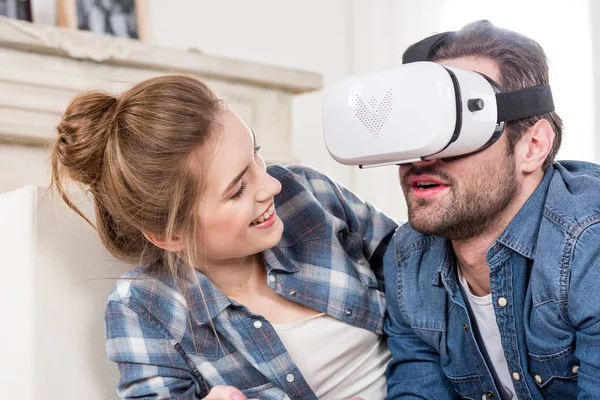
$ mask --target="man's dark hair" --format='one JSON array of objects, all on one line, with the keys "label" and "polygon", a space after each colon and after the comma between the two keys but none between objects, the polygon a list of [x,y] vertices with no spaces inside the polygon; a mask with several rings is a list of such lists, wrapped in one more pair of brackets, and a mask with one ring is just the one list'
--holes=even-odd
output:
[{"label": "man's dark hair", "polygon": [[[486,58],[496,63],[500,73],[500,79],[498,83],[503,91],[511,91],[538,85],[548,85],[549,78],[547,58],[543,49],[537,42],[521,34],[497,27],[485,19],[467,25],[458,31],[447,36],[439,47],[432,49],[428,61],[435,61],[465,57]],[[542,167],[544,171],[552,164],[561,144],[562,132],[562,121],[555,111],[542,115],[507,122],[505,131],[508,141],[508,151],[513,154],[516,143],[520,140],[524,133],[540,119],[545,119],[549,122],[555,133],[553,145]]]}]

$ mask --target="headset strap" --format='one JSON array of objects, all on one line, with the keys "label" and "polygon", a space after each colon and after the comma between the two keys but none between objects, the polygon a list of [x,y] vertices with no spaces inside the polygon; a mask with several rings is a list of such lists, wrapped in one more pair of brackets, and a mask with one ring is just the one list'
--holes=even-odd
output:
[{"label": "headset strap", "polygon": [[427,61],[432,50],[442,43],[446,37],[450,34],[455,32],[448,32],[440,33],[426,38],[420,41],[415,43],[408,48],[403,55],[402,63],[404,64],[421,61]]},{"label": "headset strap", "polygon": [[550,86],[542,85],[531,87],[509,92],[496,93],[496,98],[498,113],[497,122],[506,121],[511,121],[549,113],[555,110]]},{"label": "headset strap", "polygon": [[[536,86],[509,92],[497,93],[496,98],[498,113],[497,122],[506,121],[511,121],[534,116],[546,114],[555,110],[550,86],[542,85]],[[437,47],[443,43],[447,36],[455,32],[449,31],[430,36],[410,46],[403,55],[403,64],[422,61],[427,61],[432,51]]]}]

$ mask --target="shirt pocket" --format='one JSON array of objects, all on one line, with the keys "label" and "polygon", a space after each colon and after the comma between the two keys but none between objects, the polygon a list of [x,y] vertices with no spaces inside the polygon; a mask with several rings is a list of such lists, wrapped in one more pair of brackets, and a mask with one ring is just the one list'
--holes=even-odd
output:
[{"label": "shirt pocket", "polygon": [[478,399],[482,397],[477,395],[477,393],[481,392],[481,379],[476,375],[471,375],[469,376],[463,376],[459,377],[453,376],[448,376],[448,379],[452,384],[455,390],[461,399],[469,399],[473,400],[476,398]]},{"label": "shirt pocket", "polygon": [[248,398],[258,398],[262,400],[290,400],[290,397],[278,387],[271,383],[267,383],[258,386],[245,389],[242,390],[243,394]]},{"label": "shirt pocket", "polygon": [[539,355],[529,352],[530,364],[530,371],[536,383],[542,390],[546,399],[560,399],[571,398],[577,394],[577,375],[579,367],[579,361],[574,352],[572,346],[549,355]]}]

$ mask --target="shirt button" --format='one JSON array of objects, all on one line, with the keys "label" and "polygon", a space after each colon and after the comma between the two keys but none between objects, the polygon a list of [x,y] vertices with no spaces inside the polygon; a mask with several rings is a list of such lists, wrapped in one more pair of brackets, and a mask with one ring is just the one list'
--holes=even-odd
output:
[{"label": "shirt button", "polygon": [[493,249],[493,251],[497,252],[501,250],[502,246],[501,244],[496,244]]},{"label": "shirt button", "polygon": [[296,295],[296,290],[292,289],[288,291],[289,295],[294,296]]},{"label": "shirt button", "polygon": [[346,310],[345,313],[346,316],[350,316],[352,315],[352,311],[350,310]]},{"label": "shirt button", "polygon": [[275,276],[271,274],[270,276],[269,274],[269,281],[272,283],[274,283],[276,280]]},{"label": "shirt button", "polygon": [[360,265],[364,265],[364,260],[361,259],[356,262]]},{"label": "shirt button", "polygon": [[505,307],[508,303],[507,299],[504,297],[499,297],[497,301],[499,306],[501,307]]},{"label": "shirt button", "polygon": [[287,374],[286,377],[287,382],[291,383],[294,382],[295,378],[293,374]]},{"label": "shirt button", "polygon": [[580,367],[579,365],[574,365],[572,368],[572,373],[574,374],[578,374],[578,371]]},{"label": "shirt button", "polygon": [[519,373],[518,372],[514,372],[513,371],[512,376],[515,381],[520,381],[521,377]]},{"label": "shirt button", "polygon": [[537,383],[540,384],[543,382],[542,377],[539,375],[535,375],[534,378]]},{"label": "shirt button", "polygon": [[463,330],[468,331],[468,327],[466,323],[463,323],[462,328],[463,326]]},{"label": "shirt button", "polygon": [[255,325],[253,326],[257,329],[260,329],[262,326],[262,322],[258,320],[256,320],[253,325]]},{"label": "shirt button", "polygon": [[488,399],[493,399],[495,396],[494,392],[490,390],[489,389],[483,397],[483,399],[490,398]]}]

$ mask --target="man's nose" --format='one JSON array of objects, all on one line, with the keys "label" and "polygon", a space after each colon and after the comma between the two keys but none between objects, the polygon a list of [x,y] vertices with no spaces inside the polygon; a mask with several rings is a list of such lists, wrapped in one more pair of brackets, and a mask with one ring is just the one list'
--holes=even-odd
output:
[{"label": "man's nose", "polygon": [[440,161],[441,160],[435,159],[430,159],[426,160],[422,160],[404,164],[401,164],[401,168],[403,166],[413,166],[417,167],[422,166],[427,166],[432,165]]}]

